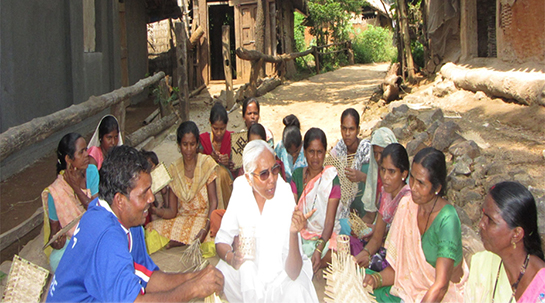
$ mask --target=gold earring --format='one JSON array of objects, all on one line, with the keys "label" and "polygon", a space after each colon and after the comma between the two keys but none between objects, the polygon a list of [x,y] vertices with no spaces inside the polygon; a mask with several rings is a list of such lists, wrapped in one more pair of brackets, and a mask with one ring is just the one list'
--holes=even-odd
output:
[{"label": "gold earring", "polygon": [[516,249],[516,242],[511,243],[513,244],[513,249]]}]

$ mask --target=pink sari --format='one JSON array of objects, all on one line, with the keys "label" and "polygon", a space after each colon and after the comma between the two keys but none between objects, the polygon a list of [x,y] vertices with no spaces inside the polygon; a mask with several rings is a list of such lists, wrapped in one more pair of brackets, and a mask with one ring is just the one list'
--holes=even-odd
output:
[{"label": "pink sari", "polygon": [[541,302],[545,301],[545,268],[542,268],[534,277],[532,281],[526,289],[522,296],[521,296],[517,302]]},{"label": "pink sari", "polygon": [[[395,271],[395,281],[391,290],[391,294],[399,297],[406,302],[420,302],[435,281],[435,268],[427,262],[422,248],[421,237],[418,227],[417,217],[418,205],[412,201],[411,196],[405,196],[400,201],[389,232],[385,245],[387,252],[386,258],[390,265]],[[449,282],[449,288],[442,301],[445,302],[463,302],[463,287],[468,277],[468,267],[463,259],[463,277],[459,283]]]}]

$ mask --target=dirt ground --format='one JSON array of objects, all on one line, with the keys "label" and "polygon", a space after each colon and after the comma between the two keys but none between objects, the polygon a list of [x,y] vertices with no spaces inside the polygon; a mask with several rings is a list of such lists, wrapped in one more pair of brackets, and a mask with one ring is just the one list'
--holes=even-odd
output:
[{"label": "dirt ground", "polygon": [[[464,137],[473,140],[481,147],[488,158],[505,164],[508,171],[517,170],[525,171],[533,178],[532,186],[545,191],[545,182],[543,175],[545,164],[545,108],[537,106],[528,107],[481,95],[463,91],[457,91],[442,98],[436,98],[431,95],[432,82],[413,89],[415,98],[406,98],[405,103],[414,108],[425,107],[439,107],[443,109],[447,119],[454,119],[462,128]],[[282,118],[293,113],[300,119],[303,133],[311,127],[321,127],[327,135],[329,147],[333,146],[340,137],[340,115],[345,108],[353,107],[362,114],[361,137],[370,136],[370,130],[389,109],[382,101],[377,103],[368,101],[377,85],[381,83],[389,64],[369,64],[344,67],[338,70],[314,76],[298,82],[288,82],[269,93],[259,98],[261,105],[261,123],[272,131],[276,142],[280,141],[283,129]],[[41,204],[39,197],[41,190],[52,182],[55,176],[55,160],[52,154],[29,168],[0,184],[0,208],[1,232],[5,232],[28,218]],[[211,106],[210,97],[219,93],[223,85],[214,84],[190,102],[190,119],[196,122],[201,132],[210,130],[208,119]],[[129,132],[136,130],[146,116],[156,108],[151,100],[129,108],[127,118]],[[168,164],[179,156],[175,143],[174,127],[170,129],[170,133],[163,142],[154,148],[161,160]],[[31,234],[2,252],[2,261],[11,259],[13,254],[18,252],[24,243],[39,234],[39,227]],[[229,115],[228,130],[239,130],[244,127],[240,106]]]}]

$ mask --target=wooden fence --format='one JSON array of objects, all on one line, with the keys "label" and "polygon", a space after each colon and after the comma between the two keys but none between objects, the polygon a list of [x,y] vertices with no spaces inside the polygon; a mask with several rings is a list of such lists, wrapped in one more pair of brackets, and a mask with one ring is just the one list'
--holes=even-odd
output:
[{"label": "wooden fence", "polygon": [[[26,123],[10,128],[0,135],[0,161],[5,159],[10,155],[26,147],[39,142],[47,138],[53,134],[65,128],[76,124],[99,113],[110,106],[113,111],[121,112],[124,117],[124,101],[131,97],[143,92],[145,88],[158,82],[166,76],[162,71],[152,76],[141,80],[131,86],[121,88],[100,96],[92,96],[86,101],[80,104],[72,106],[43,117],[36,118]],[[18,239],[25,235],[43,222],[43,208],[40,206],[32,216],[17,226],[6,232],[0,235],[0,250],[5,248]],[[123,120],[116,114],[120,122],[120,128],[124,130]],[[173,117],[167,116],[157,122],[164,123],[163,119],[168,119],[172,121]],[[152,124],[145,127],[155,127]]]}]

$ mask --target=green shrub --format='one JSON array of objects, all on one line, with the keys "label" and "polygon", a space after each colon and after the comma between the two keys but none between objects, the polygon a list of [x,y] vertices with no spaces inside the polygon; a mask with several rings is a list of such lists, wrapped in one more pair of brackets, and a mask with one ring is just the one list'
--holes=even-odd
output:
[{"label": "green shrub", "polygon": [[413,41],[412,40],[411,45],[413,60],[416,66],[423,68],[425,64],[424,53],[424,49],[422,44],[418,41]]},{"label": "green shrub", "polygon": [[[294,15],[294,33],[295,47],[295,51],[300,52],[305,51],[308,47],[305,42],[305,30],[306,26],[303,24],[305,16],[295,10]],[[304,57],[295,58],[295,63],[297,70],[301,71],[307,69],[307,62],[313,58],[312,55],[308,55]]]},{"label": "green shrub", "polygon": [[369,25],[368,29],[356,35],[353,41],[352,46],[354,51],[355,61],[357,63],[388,62],[392,62],[396,60],[397,50],[393,45],[393,33],[388,29]]}]

